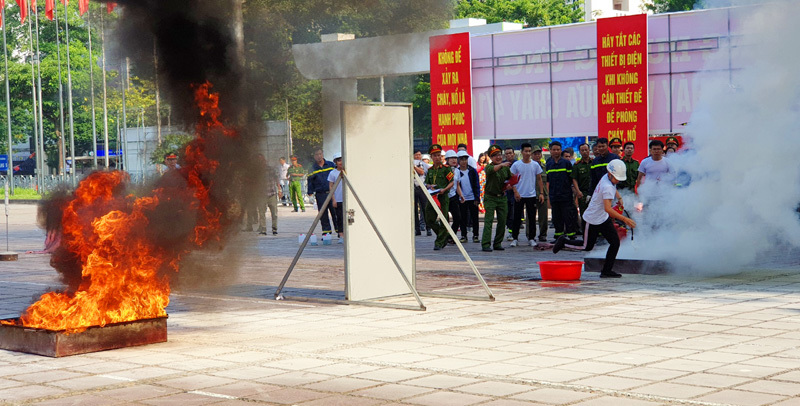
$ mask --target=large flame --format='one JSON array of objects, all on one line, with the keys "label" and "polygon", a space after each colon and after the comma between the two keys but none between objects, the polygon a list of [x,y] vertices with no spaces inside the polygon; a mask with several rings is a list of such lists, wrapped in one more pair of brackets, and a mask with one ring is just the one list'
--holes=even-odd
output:
[{"label": "large flame", "polygon": [[[229,204],[212,197],[214,173],[220,168],[220,162],[214,158],[215,143],[209,141],[211,137],[236,138],[238,132],[221,124],[217,93],[210,93],[211,84],[206,84],[195,87],[195,101],[201,113],[196,127],[197,137],[186,147],[181,169],[165,174],[148,195],[136,197],[128,189],[129,175],[121,171],[94,172],[81,182],[63,211],[61,248],[67,250],[81,265],[81,279],[79,287],[73,292],[47,292],[21,316],[22,325],[29,327],[78,332],[90,326],[103,326],[107,324],[164,316],[170,293],[170,274],[178,270],[182,258],[191,251],[219,238]],[[189,220],[193,227],[170,236],[167,242],[160,236],[153,236],[153,218],[164,218],[164,210],[173,210],[175,216]]]}]

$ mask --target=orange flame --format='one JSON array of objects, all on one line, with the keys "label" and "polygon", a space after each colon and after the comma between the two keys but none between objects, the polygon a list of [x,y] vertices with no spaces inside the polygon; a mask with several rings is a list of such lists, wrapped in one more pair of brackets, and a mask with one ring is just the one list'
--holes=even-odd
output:
[{"label": "orange flame", "polygon": [[[170,293],[170,273],[178,271],[182,257],[212,240],[217,240],[223,227],[226,204],[214,200],[209,192],[214,188],[213,177],[221,163],[207,155],[208,139],[213,135],[236,137],[237,131],[222,125],[218,94],[210,93],[211,84],[195,86],[195,101],[200,110],[196,139],[186,146],[183,166],[177,173],[165,175],[148,196],[136,197],[128,193],[129,175],[121,171],[96,172],[85,178],[74,192],[74,198],[67,204],[62,217],[62,249],[68,250],[81,264],[81,283],[75,292],[47,292],[20,317],[24,326],[51,330],[82,331],[87,327],[164,316]],[[169,248],[157,243],[148,233],[152,214],[168,204],[179,207],[183,216],[189,215],[194,224],[193,229],[181,236],[181,241],[172,241]],[[185,179],[180,182],[168,181],[169,175]]]}]

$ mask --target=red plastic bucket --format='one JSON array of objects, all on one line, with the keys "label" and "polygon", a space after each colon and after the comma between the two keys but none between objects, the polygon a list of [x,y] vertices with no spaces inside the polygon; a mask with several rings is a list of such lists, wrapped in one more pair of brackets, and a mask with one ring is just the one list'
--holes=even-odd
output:
[{"label": "red plastic bucket", "polygon": [[539,261],[538,263],[542,279],[548,281],[568,281],[579,280],[581,275],[583,265],[583,261]]}]

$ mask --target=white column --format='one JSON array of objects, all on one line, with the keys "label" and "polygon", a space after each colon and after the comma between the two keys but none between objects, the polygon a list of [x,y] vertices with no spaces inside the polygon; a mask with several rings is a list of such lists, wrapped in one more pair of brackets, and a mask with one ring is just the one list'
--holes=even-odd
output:
[{"label": "white column", "polygon": [[333,155],[341,152],[341,112],[340,105],[341,101],[357,101],[357,79],[332,79],[322,81],[322,106],[323,128],[323,149],[324,155],[327,160],[331,160]]}]

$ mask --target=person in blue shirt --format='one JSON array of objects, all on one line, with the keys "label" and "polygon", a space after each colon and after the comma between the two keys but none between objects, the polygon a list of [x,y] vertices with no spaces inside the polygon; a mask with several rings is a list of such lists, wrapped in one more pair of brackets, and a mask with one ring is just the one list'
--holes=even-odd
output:
[{"label": "person in blue shirt", "polygon": [[321,218],[323,236],[332,232],[330,218],[336,219],[334,210],[331,204],[323,207],[329,193],[328,175],[336,166],[331,162],[324,159],[323,150],[317,149],[314,153],[314,163],[311,170],[307,178],[307,194],[310,196],[314,194],[318,210],[323,212]]}]

